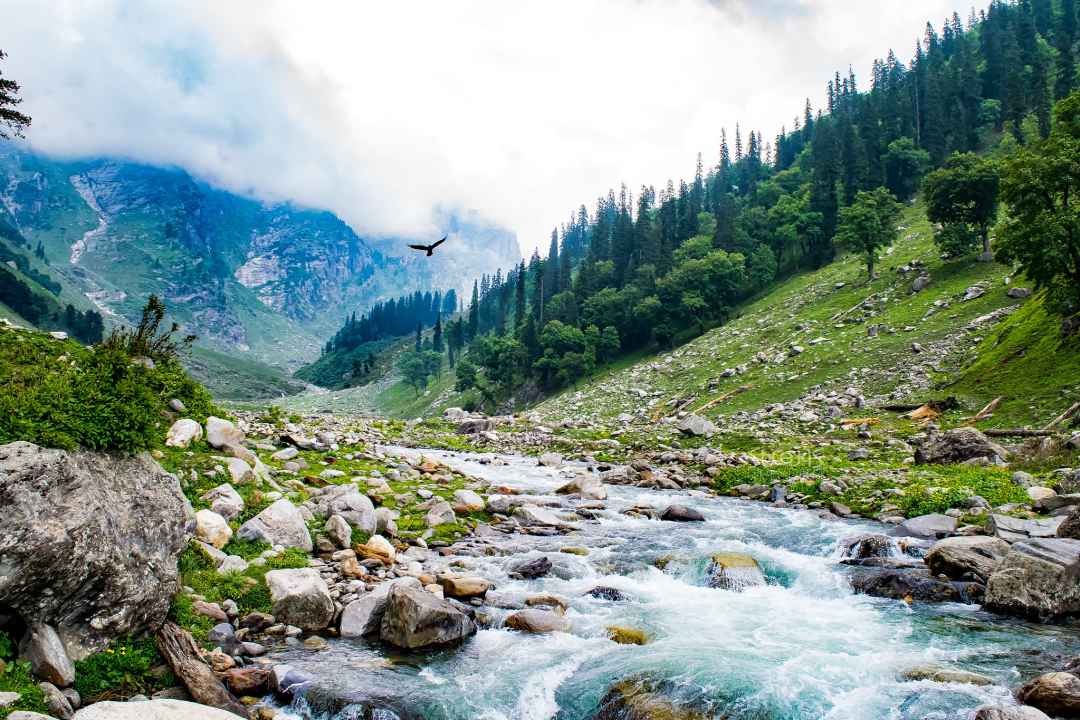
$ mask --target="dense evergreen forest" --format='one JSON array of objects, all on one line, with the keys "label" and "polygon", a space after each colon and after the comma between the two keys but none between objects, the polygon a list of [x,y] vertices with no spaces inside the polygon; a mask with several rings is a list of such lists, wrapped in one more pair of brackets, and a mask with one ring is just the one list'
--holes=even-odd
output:
[{"label": "dense evergreen forest", "polygon": [[[931,219],[943,224],[938,240],[943,250],[957,255],[989,247],[989,228],[997,214],[998,172],[996,163],[982,160],[992,148],[998,157],[1036,146],[1050,135],[1053,104],[1077,87],[1077,5],[1075,0],[997,0],[965,21],[955,14],[938,28],[929,23],[906,66],[893,51],[873,63],[872,77],[859,80],[851,70],[826,82],[824,107],[815,108],[809,99],[777,137],[766,140],[760,132],[736,126],[732,136],[722,129],[717,163],[707,168],[699,154],[694,178],[658,188],[643,186],[633,193],[625,186],[600,198],[592,211],[583,205],[552,233],[547,258],[534,253],[529,262],[475,283],[466,311],[446,323],[446,351],[460,390],[475,389],[486,403],[564,386],[625,353],[682,342],[728,319],[742,302],[792,273],[823,266],[846,248],[866,253],[871,274],[877,251],[895,235],[896,202],[910,202],[931,170],[936,191]],[[439,372],[442,364],[406,357],[400,363],[410,376]],[[409,380],[420,390],[423,376]]]}]

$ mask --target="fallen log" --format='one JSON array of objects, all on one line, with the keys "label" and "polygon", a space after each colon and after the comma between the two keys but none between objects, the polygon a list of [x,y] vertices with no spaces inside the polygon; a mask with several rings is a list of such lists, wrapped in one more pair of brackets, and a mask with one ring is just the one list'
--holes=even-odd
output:
[{"label": "fallen log", "polygon": [[961,407],[959,402],[954,396],[950,396],[940,400],[930,400],[923,403],[899,404],[891,404],[882,406],[882,409],[891,412],[908,412],[916,410],[923,407],[928,407],[939,413],[946,411],[955,409]]},{"label": "fallen log", "polygon": [[1067,420],[1074,415],[1080,410],[1080,400],[1071,406],[1064,412],[1048,424],[1043,430],[1051,430]]},{"label": "fallen log", "polygon": [[989,437],[1046,437],[1055,435],[1054,431],[1042,430],[1035,430],[1018,428],[1016,429],[992,429],[982,430],[983,434]]},{"label": "fallen log", "polygon": [[155,637],[157,648],[174,674],[179,678],[193,699],[198,703],[227,711],[247,719],[249,713],[228,690],[211,669],[201,658],[198,647],[190,634],[185,629],[168,620],[157,633]]},{"label": "fallen log", "polygon": [[710,401],[698,408],[695,412],[702,412],[716,405],[737,395],[752,389],[752,384],[747,384],[738,387]]},{"label": "fallen log", "polygon": [[969,424],[989,418],[1000,405],[1004,398],[1000,396],[994,399],[975,415],[970,418],[966,418],[966,422]]}]

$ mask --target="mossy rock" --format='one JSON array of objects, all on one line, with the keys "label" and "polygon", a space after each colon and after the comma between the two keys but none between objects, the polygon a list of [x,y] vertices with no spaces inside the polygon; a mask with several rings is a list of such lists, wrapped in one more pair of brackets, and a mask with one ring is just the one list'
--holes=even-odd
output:
[{"label": "mossy rock", "polygon": [[637,629],[621,626],[608,626],[606,629],[609,639],[619,644],[630,645],[644,645],[648,643],[649,639],[648,635],[643,631]]}]

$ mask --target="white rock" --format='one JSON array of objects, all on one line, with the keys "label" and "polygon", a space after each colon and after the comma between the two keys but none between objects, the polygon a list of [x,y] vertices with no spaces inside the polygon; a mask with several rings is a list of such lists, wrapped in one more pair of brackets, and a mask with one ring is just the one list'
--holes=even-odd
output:
[{"label": "white rock", "polygon": [[200,498],[211,503],[211,509],[227,520],[231,520],[242,512],[245,506],[243,499],[230,483],[225,483],[214,488]]},{"label": "white rock", "polygon": [[217,569],[218,573],[223,575],[230,572],[243,572],[248,569],[248,562],[239,556],[235,555],[227,555]]},{"label": "white rock", "polygon": [[167,433],[165,444],[169,447],[188,448],[192,442],[199,440],[202,436],[203,432],[199,423],[191,419],[184,418],[176,421],[171,425]]},{"label": "white rock", "polygon": [[249,483],[255,479],[255,475],[251,466],[243,459],[236,457],[229,457],[225,459],[226,467],[229,473],[232,482],[239,484]]},{"label": "white rock", "polygon": [[313,546],[309,531],[303,517],[297,507],[286,498],[281,498],[240,527],[238,534],[244,540],[265,542],[273,546],[294,547],[310,552]]},{"label": "white rock", "polygon": [[473,512],[483,510],[485,505],[483,498],[477,492],[467,489],[461,489],[454,492],[454,499],[468,512]]},{"label": "white rock", "polygon": [[233,532],[224,517],[212,510],[204,509],[198,511],[195,516],[196,522],[196,536],[204,542],[218,549],[222,548],[231,540]]},{"label": "white rock", "polygon": [[245,438],[245,434],[230,421],[211,416],[206,419],[206,433],[207,441],[212,447],[220,449],[228,445],[234,445],[241,446]]},{"label": "white rock", "polygon": [[340,515],[336,514],[328,519],[325,526],[325,532],[327,537],[339,548],[349,548],[351,544],[351,536],[352,530],[345,518]]},{"label": "white rock", "polygon": [[312,568],[272,570],[266,574],[266,583],[270,590],[272,605],[272,613],[278,622],[289,624],[310,632],[324,629],[332,621],[335,611],[335,607],[327,586],[318,571]]},{"label": "white rock", "polygon": [[272,454],[271,458],[275,460],[284,462],[296,458],[299,454],[299,450],[291,445]]},{"label": "white rock", "polygon": [[456,516],[452,507],[447,501],[438,501],[428,512],[425,518],[426,524],[430,527],[434,527],[444,524],[456,522]]},{"label": "white rock", "polygon": [[191,702],[169,699],[157,699],[148,701],[125,702],[106,701],[94,703],[83,708],[75,713],[74,720],[236,720],[237,716],[227,711]]}]

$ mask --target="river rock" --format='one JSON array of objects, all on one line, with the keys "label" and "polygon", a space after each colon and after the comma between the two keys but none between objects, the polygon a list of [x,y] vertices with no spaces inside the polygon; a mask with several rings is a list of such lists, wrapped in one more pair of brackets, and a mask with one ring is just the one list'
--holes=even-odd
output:
[{"label": "river rock", "polygon": [[957,683],[984,686],[993,684],[993,680],[985,675],[968,671],[952,668],[946,668],[930,665],[932,666],[921,666],[913,668],[904,672],[904,677],[909,680],[917,681],[922,680],[928,680],[941,683]]},{"label": "river rock", "polygon": [[438,501],[430,508],[425,517],[425,521],[428,527],[434,528],[440,525],[456,522],[456,515],[451,505],[445,501]]},{"label": "river rock", "polygon": [[1016,697],[1021,702],[1034,707],[1050,715],[1065,718],[1080,718],[1080,678],[1070,673],[1060,672],[1051,672],[1034,678],[1016,691]]},{"label": "river rock", "polygon": [[218,549],[223,548],[232,538],[233,532],[224,517],[211,510],[204,509],[197,512],[195,516],[196,522],[196,538]]},{"label": "river rock", "polygon": [[898,529],[899,533],[916,537],[929,538],[938,538],[955,532],[958,524],[955,518],[937,512],[908,519],[901,523]]},{"label": "river rock", "polygon": [[514,511],[514,515],[523,525],[530,526],[546,526],[557,527],[567,524],[551,511],[532,504],[526,504],[517,507]]},{"label": "river rock", "polygon": [[398,535],[398,528],[396,522],[397,516],[397,512],[385,507],[380,507],[375,510],[376,533],[386,536],[395,537]]},{"label": "river rock", "polygon": [[281,498],[242,525],[237,533],[240,538],[250,541],[259,541],[288,548],[298,548],[310,553],[313,547],[312,540],[305,521],[298,508],[286,498]]},{"label": "river rock", "polygon": [[321,630],[328,626],[335,614],[335,607],[327,586],[317,570],[309,568],[273,570],[265,574],[266,582],[270,590],[273,614],[278,621],[289,624],[310,632]]},{"label": "river rock", "polygon": [[211,416],[206,419],[206,440],[214,449],[220,449],[230,445],[242,446],[246,435],[230,421]]},{"label": "river rock", "polygon": [[1058,527],[1056,536],[1060,538],[1073,539],[1080,540],[1080,507],[1077,507],[1068,514]]},{"label": "river rock", "polygon": [[520,562],[511,567],[509,572],[510,576],[523,579],[534,579],[548,574],[552,568],[552,562],[546,555]]},{"label": "river rock", "polygon": [[251,464],[245,459],[238,457],[226,457],[224,463],[227,471],[232,482],[241,485],[249,483],[254,481],[256,477],[255,472]]},{"label": "river rock", "polygon": [[62,688],[72,685],[75,677],[75,669],[56,630],[50,625],[36,623],[28,628],[19,645],[19,652],[22,658],[30,662],[34,675]]},{"label": "river rock", "polygon": [[1024,705],[1015,705],[1011,706],[983,706],[977,709],[972,720],[1052,720],[1045,713],[1033,707]]},{"label": "river rock", "polygon": [[49,682],[41,682],[37,684],[44,696],[45,703],[51,715],[62,720],[71,720],[74,714],[74,710],[71,703],[68,699],[56,686]]},{"label": "river rock", "polygon": [[631,678],[614,683],[601,699],[596,712],[591,716],[591,720],[705,720],[714,716],[677,704],[668,697],[662,684],[642,678]]},{"label": "river rock", "polygon": [[563,458],[561,454],[550,452],[541,454],[537,463],[542,466],[556,468],[560,467],[563,463]]},{"label": "river rock", "polygon": [[231,484],[225,483],[214,488],[202,495],[201,499],[211,503],[211,510],[228,520],[233,519],[243,511],[245,504],[243,499]]},{"label": "river rock", "polygon": [[1056,537],[1058,529],[1065,519],[1060,517],[1041,520],[1027,520],[999,514],[991,514],[987,522],[987,528],[990,533],[1010,543],[1021,542],[1033,538],[1049,538]]},{"label": "river rock", "polygon": [[605,586],[596,586],[585,592],[585,594],[594,598],[614,602],[621,602],[628,599],[624,593],[616,588]]},{"label": "river rock", "polygon": [[350,547],[352,543],[352,529],[342,515],[334,514],[327,520],[324,530],[327,538],[339,549],[346,549]]},{"label": "river rock", "polygon": [[197,441],[201,438],[203,433],[202,428],[199,423],[191,419],[184,418],[176,421],[172,424],[167,432],[165,443],[167,447],[188,448],[192,442]]},{"label": "river rock", "polygon": [[421,585],[418,579],[411,577],[406,577],[380,583],[373,591],[366,593],[346,606],[341,616],[340,635],[344,638],[358,638],[367,637],[378,634],[381,626],[382,618],[385,611],[389,591],[396,585],[405,585],[420,589]]},{"label": "river rock", "polygon": [[1080,584],[1077,580],[1080,575],[1080,540],[1068,539],[1043,539],[1039,538],[1015,543],[988,581],[985,605],[992,610],[1042,620],[1053,620],[1080,613]]},{"label": "river rock", "polygon": [[953,429],[929,439],[921,446],[916,449],[914,461],[918,464],[948,464],[959,463],[979,458],[984,458],[994,463],[1005,460],[1008,454],[1006,450],[975,428],[962,427]]},{"label": "river rock", "polygon": [[0,446],[0,497],[4,508],[0,518],[0,557],[4,558],[0,580],[0,604],[27,624],[54,624],[68,656],[77,661],[118,637],[156,630],[164,620],[178,585],[177,560],[194,528],[194,515],[175,477],[163,471],[147,453],[128,458],[117,455],[45,449],[23,441]]},{"label": "river rock", "polygon": [[879,597],[905,601],[975,603],[982,599],[984,586],[973,582],[945,581],[930,576],[929,571],[918,569],[888,569],[864,569],[853,575],[851,579],[853,589],[858,593]]},{"label": "river rock", "polygon": [[486,418],[472,418],[461,421],[457,426],[455,431],[459,434],[471,435],[489,431],[494,429],[494,422]]},{"label": "river rock", "polygon": [[607,499],[607,492],[600,477],[593,474],[580,474],[572,480],[557,489],[555,493],[562,494],[577,494],[586,499],[599,500]]},{"label": "river rock", "polygon": [[683,522],[691,521],[698,522],[702,522],[706,519],[699,511],[680,504],[672,504],[663,511],[660,517],[661,520]]},{"label": "river rock", "polygon": [[707,586],[725,590],[740,591],[748,587],[757,586],[766,584],[765,576],[758,562],[751,556],[740,553],[713,553],[706,569]]},{"label": "river rock", "polygon": [[845,542],[841,547],[841,560],[859,560],[871,558],[888,558],[900,553],[895,539],[882,534],[872,533],[857,536]]},{"label": "river rock", "polygon": [[340,515],[348,522],[350,526],[368,534],[373,534],[376,530],[375,509],[371,499],[361,492],[357,486],[352,484],[330,486],[315,498],[317,512],[324,516]]},{"label": "river rock", "polygon": [[454,498],[459,507],[466,513],[482,511],[485,507],[485,501],[479,494],[472,490],[466,489],[460,489],[454,492]]},{"label": "river rock", "polygon": [[389,592],[380,628],[380,637],[383,641],[404,649],[416,649],[446,645],[459,642],[476,632],[476,626],[468,616],[448,601],[439,598],[424,589],[397,583]]},{"label": "river rock", "polygon": [[538,634],[554,632],[570,632],[570,623],[562,616],[551,611],[530,608],[517,611],[506,618],[505,623],[506,627],[523,632]]},{"label": "river rock", "polygon": [[693,414],[688,414],[676,423],[675,428],[686,435],[697,436],[711,437],[717,430],[716,426],[709,420],[699,415]]},{"label": "river rock", "polygon": [[379,535],[373,535],[365,544],[354,547],[358,553],[364,557],[380,560],[386,565],[392,565],[396,558],[396,551],[393,545],[385,538]]},{"label": "river rock", "polygon": [[984,583],[1009,551],[1008,543],[998,538],[982,536],[946,538],[935,543],[925,557],[926,563],[934,575],[945,575],[954,580],[969,579],[969,574]]},{"label": "river rock", "polygon": [[120,702],[108,701],[93,703],[75,713],[74,720],[236,720],[237,716],[227,711],[195,703],[172,699],[156,699],[132,702]]},{"label": "river rock", "polygon": [[488,590],[492,588],[492,583],[482,578],[474,576],[462,576],[445,574],[438,577],[438,584],[442,587],[444,596],[457,599],[470,599],[476,597],[483,597]]}]

